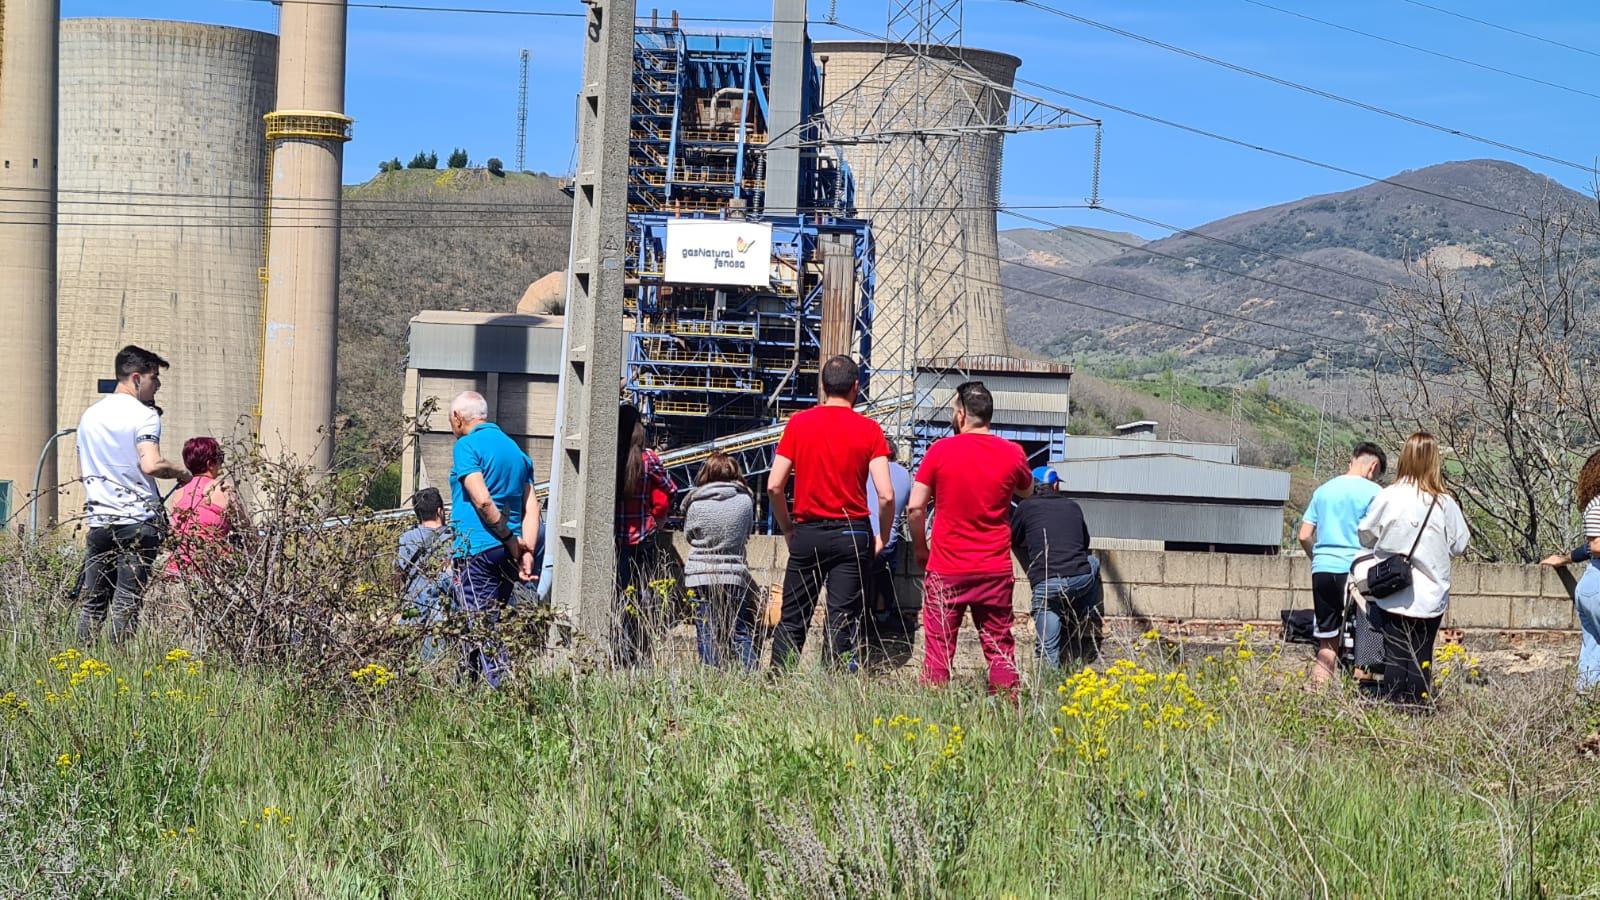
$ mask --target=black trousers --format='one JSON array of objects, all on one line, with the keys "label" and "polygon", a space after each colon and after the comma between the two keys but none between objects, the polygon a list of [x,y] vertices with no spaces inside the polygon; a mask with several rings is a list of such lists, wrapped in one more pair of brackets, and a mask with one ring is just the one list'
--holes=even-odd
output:
[{"label": "black trousers", "polygon": [[1435,639],[1443,617],[1417,618],[1395,614],[1383,610],[1375,604],[1369,604],[1369,618],[1380,634],[1383,642],[1383,678],[1378,694],[1385,699],[1401,703],[1420,704],[1430,702],[1431,668]]},{"label": "black trousers", "polygon": [[86,646],[94,642],[109,613],[111,641],[120,644],[132,635],[137,627],[145,590],[150,580],[152,564],[164,538],[164,530],[155,521],[142,523],[90,528],[86,538],[85,591],[77,629],[78,642]]},{"label": "black trousers", "polygon": [[636,545],[628,545],[622,540],[617,541],[617,589],[611,638],[614,665],[624,668],[643,666],[651,660],[654,636],[665,629],[661,598],[650,584],[663,576],[660,545],[656,535],[652,534]]},{"label": "black trousers", "polygon": [[773,639],[772,666],[779,667],[791,666],[799,659],[822,588],[826,586],[828,601],[825,630],[828,647],[827,660],[830,665],[855,665],[858,661],[863,605],[863,575],[868,571],[874,544],[869,520],[834,520],[797,524],[790,546],[784,582],[782,613]]}]

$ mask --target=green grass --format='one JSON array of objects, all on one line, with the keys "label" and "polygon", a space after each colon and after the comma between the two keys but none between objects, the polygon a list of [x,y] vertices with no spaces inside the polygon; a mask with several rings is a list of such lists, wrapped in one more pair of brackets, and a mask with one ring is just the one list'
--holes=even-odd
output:
[{"label": "green grass", "polygon": [[[681,896],[863,897],[886,896],[1390,896],[1584,893],[1600,882],[1598,773],[1577,749],[1591,722],[1561,682],[1478,687],[1453,674],[1439,689],[1441,712],[1422,718],[1299,690],[1295,665],[1248,641],[1175,667],[1141,639],[1122,651],[1155,678],[1141,696],[1131,674],[1114,692],[1095,679],[1044,680],[1015,706],[985,698],[974,680],[932,692],[899,675],[869,681],[804,673],[778,684],[675,665],[646,673],[524,676],[514,689],[492,694],[405,671],[383,685],[313,693],[280,676],[167,657],[172,642],[152,635],[126,652],[94,650],[110,671],[69,683],[86,658],[61,659],[70,631],[65,613],[11,605],[0,645],[0,694],[16,693],[0,714],[0,893],[342,897]],[[1184,673],[1192,698],[1168,689],[1167,673]]]}]

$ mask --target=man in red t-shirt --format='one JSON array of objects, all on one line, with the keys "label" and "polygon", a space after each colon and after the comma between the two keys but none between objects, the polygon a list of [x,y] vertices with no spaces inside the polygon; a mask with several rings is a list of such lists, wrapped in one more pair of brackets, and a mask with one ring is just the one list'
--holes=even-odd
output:
[{"label": "man in red t-shirt", "polygon": [[[772,513],[789,546],[782,610],[773,641],[772,666],[791,666],[799,658],[821,589],[826,586],[828,598],[826,624],[829,663],[856,667],[863,607],[862,577],[871,559],[887,542],[894,517],[894,496],[888,465],[888,448],[881,426],[852,409],[859,393],[859,368],[848,356],[833,356],[823,365],[820,375],[824,397],[820,405],[790,417],[777,447],[767,486]],[[874,535],[861,485],[870,477],[879,507],[879,531]],[[792,518],[785,495],[791,473],[794,477],[794,506]]]},{"label": "man in red t-shirt", "polygon": [[[907,510],[915,557],[926,568],[924,610],[925,648],[923,682],[931,684],[948,683],[957,634],[964,613],[970,610],[988,664],[990,692],[1011,693],[1019,680],[1014,658],[1010,513],[1013,496],[1026,497],[1032,493],[1032,475],[1021,447],[988,431],[993,409],[993,397],[981,382],[966,382],[956,388],[952,419],[958,434],[933,443],[918,470]],[[926,526],[929,501],[937,505],[931,554]]]}]

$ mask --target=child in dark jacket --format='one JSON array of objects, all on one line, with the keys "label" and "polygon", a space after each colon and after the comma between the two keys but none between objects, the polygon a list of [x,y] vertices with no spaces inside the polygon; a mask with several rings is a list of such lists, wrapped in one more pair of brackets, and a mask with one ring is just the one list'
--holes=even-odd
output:
[{"label": "child in dark jacket", "polygon": [[754,524],[754,498],[735,460],[718,450],[708,457],[684,503],[684,531],[691,550],[685,562],[685,584],[694,600],[698,651],[703,664],[723,669],[733,655],[746,670],[757,667],[759,652],[755,635],[756,604],[751,589],[745,548]]}]

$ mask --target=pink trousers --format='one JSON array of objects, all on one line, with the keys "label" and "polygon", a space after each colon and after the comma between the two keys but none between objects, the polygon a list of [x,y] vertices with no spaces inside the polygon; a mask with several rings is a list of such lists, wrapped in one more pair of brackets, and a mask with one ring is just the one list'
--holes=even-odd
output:
[{"label": "pink trousers", "polygon": [[1012,600],[1014,576],[1008,571],[1003,573],[974,574],[952,576],[928,571],[925,581],[923,615],[925,651],[922,681],[927,684],[944,684],[950,680],[950,666],[955,650],[957,636],[964,614],[970,611],[988,666],[989,688],[992,693],[1012,693],[1019,681],[1012,630],[1014,619]]}]

